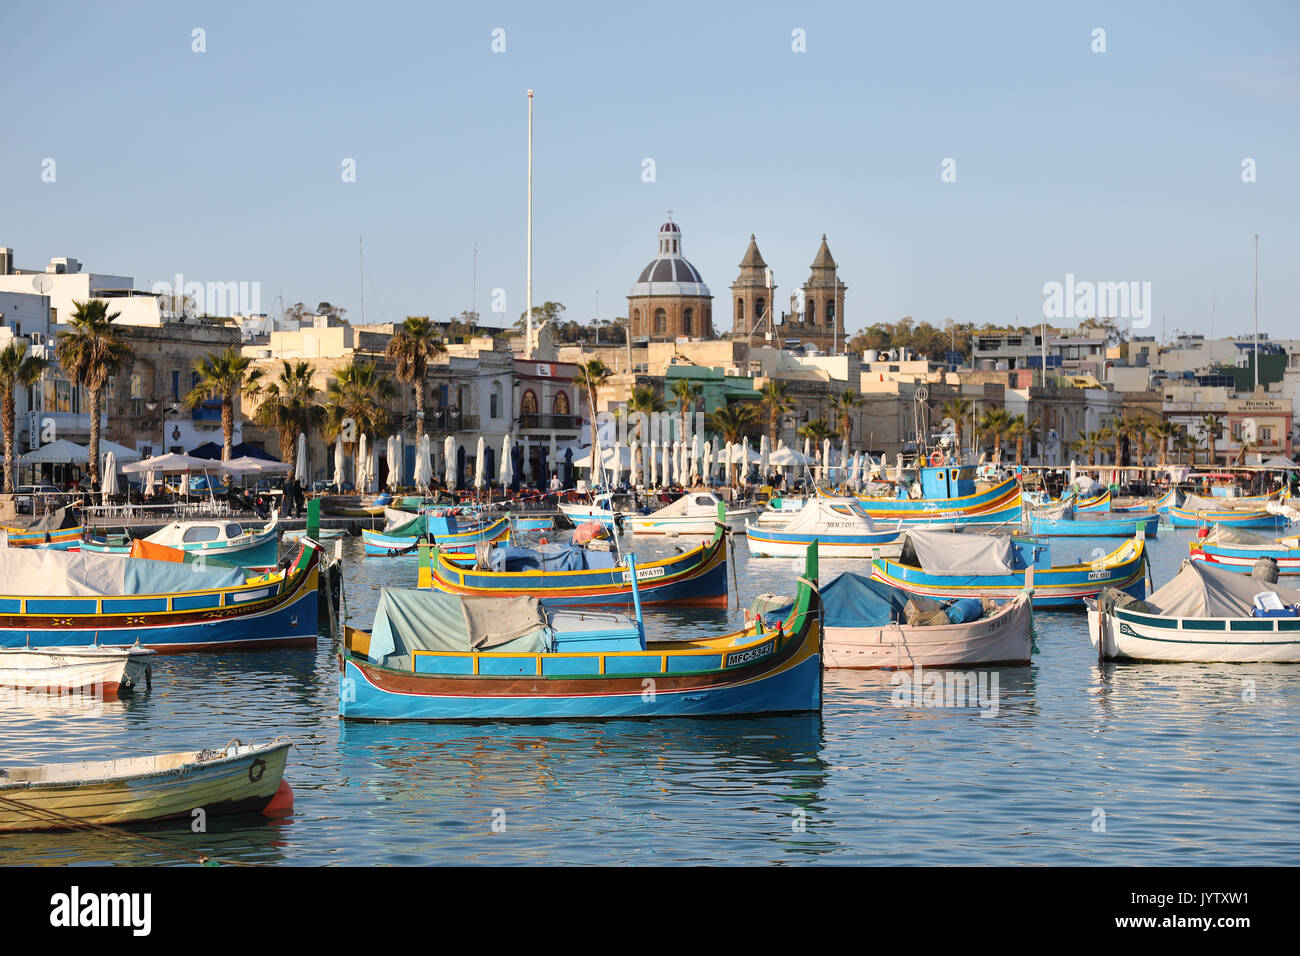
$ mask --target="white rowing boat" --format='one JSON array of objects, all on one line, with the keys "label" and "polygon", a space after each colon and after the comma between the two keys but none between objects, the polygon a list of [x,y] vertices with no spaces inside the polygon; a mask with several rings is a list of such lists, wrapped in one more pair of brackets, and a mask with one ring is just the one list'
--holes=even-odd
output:
[{"label": "white rowing boat", "polygon": [[70,692],[89,692],[105,698],[115,698],[150,681],[148,658],[155,651],[136,646],[121,647],[92,646],[88,647],[46,647],[0,648],[0,687],[53,693]]}]

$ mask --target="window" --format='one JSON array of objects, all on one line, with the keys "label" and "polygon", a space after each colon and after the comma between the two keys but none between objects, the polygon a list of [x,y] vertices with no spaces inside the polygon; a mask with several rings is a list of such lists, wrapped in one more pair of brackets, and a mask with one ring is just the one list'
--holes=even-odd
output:
[{"label": "window", "polygon": [[184,534],[183,539],[184,543],[194,543],[216,541],[219,535],[219,528],[212,526],[199,526],[187,529]]},{"label": "window", "polygon": [[816,309],[815,300],[810,298],[806,300],[806,321],[810,324],[816,324]]},{"label": "window", "polygon": [[654,332],[661,333],[666,330],[666,313],[664,309],[657,309],[654,314]]},{"label": "window", "polygon": [[142,379],[140,373],[132,373],[130,381],[130,398],[137,400],[143,398]]},{"label": "window", "polygon": [[736,303],[736,315],[735,317],[737,321],[743,322],[744,318],[744,302],[743,298],[737,298]]},{"label": "window", "polygon": [[494,385],[492,393],[490,394],[489,409],[489,416],[494,419],[499,417],[499,410],[498,406],[499,400],[499,386]]},{"label": "window", "polygon": [[448,403],[448,387],[445,383],[439,386],[439,404],[444,407],[446,407]]},{"label": "window", "polygon": [[180,370],[172,370],[171,375],[171,396],[173,400],[179,400],[180,382]]},{"label": "window", "polygon": [[566,416],[571,415],[569,399],[565,392],[561,391],[556,393],[553,402],[553,414],[557,416]]},{"label": "window", "polygon": [[835,304],[834,300],[826,300],[824,307],[824,314],[828,323],[833,323],[835,316]]},{"label": "window", "polygon": [[755,319],[762,319],[765,315],[765,299],[761,298],[755,299]]},{"label": "window", "polygon": [[225,534],[228,539],[232,539],[239,538],[243,533],[241,526],[235,523],[230,523],[225,526]]},{"label": "window", "polygon": [[692,325],[693,327],[693,309],[688,307],[683,312],[682,331],[682,335],[689,336],[693,334]]},{"label": "window", "polygon": [[520,412],[521,416],[535,416],[538,412],[538,403],[536,394],[530,389],[524,391],[521,399]]}]

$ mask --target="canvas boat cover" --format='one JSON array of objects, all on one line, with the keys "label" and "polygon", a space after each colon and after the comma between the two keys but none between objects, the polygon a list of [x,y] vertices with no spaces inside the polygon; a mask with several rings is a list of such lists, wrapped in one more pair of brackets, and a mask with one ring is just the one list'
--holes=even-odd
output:
[{"label": "canvas boat cover", "polygon": [[389,508],[385,508],[385,528],[383,533],[387,535],[413,537],[421,536],[425,533],[427,525],[424,515]]},{"label": "canvas boat cover", "polygon": [[[872,519],[856,510],[856,499],[846,498],[813,498],[781,530],[786,533],[833,534],[849,534],[856,535],[873,533],[876,529]],[[836,506],[846,510],[837,512]]]},{"label": "canvas boat cover", "polygon": [[411,651],[455,652],[488,651],[507,653],[538,653],[547,651],[551,642],[541,603],[534,596],[465,598],[440,592],[383,588],[371,632],[369,659],[374,663],[395,667],[408,667]]},{"label": "canvas boat cover", "polygon": [[708,516],[716,516],[717,511],[718,499],[710,493],[697,493],[687,493],[663,508],[646,517],[652,518]]},{"label": "canvas boat cover", "polygon": [[13,596],[127,596],[176,593],[235,587],[245,583],[246,576],[242,569],[177,563],[87,552],[69,552],[40,549],[2,549],[0,553],[0,591]]},{"label": "canvas boat cover", "polygon": [[[823,625],[829,627],[879,627],[903,620],[904,609],[912,595],[870,578],[845,571],[820,589]],[[788,618],[793,608],[792,602],[762,613],[763,620],[770,625]]]},{"label": "canvas boat cover", "polygon": [[531,549],[508,546],[498,546],[491,551],[491,570],[497,572],[518,572],[539,570],[555,572],[613,569],[615,556],[609,551],[590,551],[570,544],[554,543]]},{"label": "canvas boat cover", "polygon": [[1249,545],[1252,549],[1269,550],[1286,550],[1286,546],[1272,537],[1245,529],[1219,524],[1214,524],[1207,535],[1200,539],[1201,543],[1224,545]]},{"label": "canvas boat cover", "polygon": [[1010,536],[1003,535],[957,534],[941,531],[908,530],[899,562],[906,565],[916,566],[933,573],[959,573],[967,575],[1002,575],[1014,571],[1014,550]]},{"label": "canvas boat cover", "polygon": [[1187,494],[1181,508],[1188,511],[1260,511],[1264,510],[1262,503],[1258,500],[1250,502],[1229,498],[1207,498],[1193,494]]},{"label": "canvas boat cover", "polygon": [[1255,596],[1265,592],[1275,592],[1283,605],[1300,604],[1300,591],[1198,561],[1185,560],[1178,574],[1146,599],[1146,603],[1162,615],[1174,617],[1207,618],[1240,618],[1252,616]]},{"label": "canvas boat cover", "polygon": [[78,523],[68,507],[63,507],[49,511],[35,519],[13,519],[9,526],[25,532],[50,532],[66,528],[75,527]]}]

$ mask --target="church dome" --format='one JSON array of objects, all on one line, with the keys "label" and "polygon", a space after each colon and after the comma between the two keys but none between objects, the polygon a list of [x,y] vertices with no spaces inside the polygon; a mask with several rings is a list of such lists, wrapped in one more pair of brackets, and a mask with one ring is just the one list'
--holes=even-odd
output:
[{"label": "church dome", "polygon": [[712,296],[700,273],[681,253],[681,232],[679,227],[669,219],[659,229],[659,254],[647,264],[628,296]]}]

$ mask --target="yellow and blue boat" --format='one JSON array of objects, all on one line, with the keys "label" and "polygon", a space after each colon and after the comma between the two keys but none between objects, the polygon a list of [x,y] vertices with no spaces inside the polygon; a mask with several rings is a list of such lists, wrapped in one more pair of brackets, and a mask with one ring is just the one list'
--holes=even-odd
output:
[{"label": "yellow and blue boat", "polygon": [[427,541],[446,551],[472,554],[479,543],[509,541],[511,530],[509,516],[503,516],[469,530],[461,530],[454,514],[425,513],[411,516],[411,520],[382,532],[362,529],[364,553],[369,556],[389,556],[414,555],[418,542]]},{"label": "yellow and blue boat", "polygon": [[896,498],[859,497],[856,510],[874,519],[899,519],[908,524],[972,524],[995,525],[1017,520],[1021,517],[1022,497],[1020,486],[1015,478],[1009,478],[983,491],[976,490],[974,465],[952,465],[920,467],[917,488],[919,497],[910,497],[911,492],[900,483]]},{"label": "yellow and blue boat", "polygon": [[820,599],[817,589],[817,552],[810,547],[790,615],[773,627],[758,620],[743,630],[715,639],[646,641],[637,590],[632,591],[637,617],[575,609],[551,608],[531,597],[467,599],[437,592],[384,589],[371,631],[346,628],[340,651],[339,715],[346,720],[405,720],[446,721],[578,719],[745,715],[820,710],[822,681]]}]

